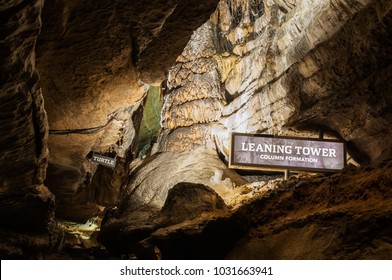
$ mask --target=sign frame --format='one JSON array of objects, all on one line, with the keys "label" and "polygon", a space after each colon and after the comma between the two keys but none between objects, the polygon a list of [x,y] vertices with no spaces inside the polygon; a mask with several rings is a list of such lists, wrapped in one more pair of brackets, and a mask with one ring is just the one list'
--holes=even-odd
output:
[{"label": "sign frame", "polygon": [[296,171],[327,173],[337,173],[342,171],[342,169],[330,169],[302,167],[295,166],[279,165],[266,165],[251,163],[239,163],[234,161],[234,146],[235,136],[263,137],[264,138],[286,139],[291,140],[303,140],[325,142],[330,142],[343,144],[343,170],[347,165],[346,142],[335,139],[324,139],[316,138],[298,137],[282,136],[278,136],[270,134],[254,134],[246,133],[232,132],[230,139],[230,151],[229,158],[228,167],[232,169],[247,170],[273,171],[278,172]]},{"label": "sign frame", "polygon": [[[102,154],[93,153],[91,156],[90,160],[94,163],[102,165],[107,167],[114,168],[115,168],[116,164],[116,157],[114,158],[109,157],[101,155]],[[96,160],[94,157],[96,157],[102,159],[103,161]],[[110,161],[111,163],[106,162],[106,161]]]}]

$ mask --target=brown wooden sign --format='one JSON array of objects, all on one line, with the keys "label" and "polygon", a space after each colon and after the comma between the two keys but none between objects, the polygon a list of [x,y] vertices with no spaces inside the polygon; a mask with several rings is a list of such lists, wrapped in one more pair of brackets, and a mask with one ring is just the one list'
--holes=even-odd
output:
[{"label": "brown wooden sign", "polygon": [[345,143],[340,141],[303,138],[298,138],[280,137],[268,135],[233,133],[231,139],[231,147],[229,165],[230,168],[244,169],[293,170],[297,170],[327,172],[335,172],[340,171],[345,167],[346,159]]}]

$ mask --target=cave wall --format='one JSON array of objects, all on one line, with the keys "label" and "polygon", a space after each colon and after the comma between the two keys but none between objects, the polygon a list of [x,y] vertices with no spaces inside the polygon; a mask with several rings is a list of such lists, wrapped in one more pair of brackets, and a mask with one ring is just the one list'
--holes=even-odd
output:
[{"label": "cave wall", "polygon": [[[127,179],[128,164],[136,155],[138,132],[146,93],[150,84],[160,85],[167,69],[171,66],[186,44],[194,30],[204,22],[215,8],[218,0],[201,1],[198,5],[191,5],[189,1],[124,1],[74,1],[56,0],[46,2],[42,14],[43,27],[37,43],[37,67],[41,76],[41,82],[50,129],[49,142],[50,149],[48,175],[46,183],[57,197],[57,214],[63,218],[82,221],[103,210],[99,205],[116,204],[122,182]],[[117,158],[117,167],[113,170],[91,163],[89,159],[92,151]]]},{"label": "cave wall", "polygon": [[[112,205],[117,203],[120,186],[127,180],[128,164],[133,158],[132,151],[142,111],[141,104],[149,83],[160,85],[166,70],[179,54],[195,29],[207,19],[216,6],[218,0],[206,0],[190,6],[191,1],[93,1],[33,1],[15,0],[11,1],[0,1],[0,71],[1,126],[0,153],[0,207],[1,231],[0,254],[7,256],[27,256],[26,252],[42,252],[61,243],[61,237],[55,223],[55,208],[58,218],[66,218],[78,221],[84,221],[102,209],[100,205]],[[93,165],[88,160],[91,150],[117,156],[117,167],[111,170]]]},{"label": "cave wall", "polygon": [[390,144],[392,132],[388,124],[392,118],[388,110],[391,106],[389,81],[391,59],[390,24],[391,18],[390,1],[221,1],[217,10],[208,22],[196,31],[183,52],[169,72],[168,81],[170,93],[164,106],[162,124],[164,131],[161,141],[160,151],[179,151],[190,150],[201,145],[214,148],[228,157],[228,143],[230,131],[287,135],[301,135],[316,136],[320,129],[337,133],[347,142],[351,153],[360,163],[367,164],[376,162],[391,156]]},{"label": "cave wall", "polygon": [[222,0],[207,22],[195,31],[185,49],[168,72],[168,92],[163,106],[161,120],[162,130],[150,158],[133,163],[128,184],[123,188],[118,208],[108,211],[102,226],[101,240],[107,248],[116,251],[151,251],[173,241],[168,236],[172,236],[175,241],[186,239],[192,244],[194,230],[199,233],[208,232],[208,221],[184,221],[176,226],[162,224],[154,218],[160,215],[171,188],[180,182],[207,185],[226,201],[244,184],[218,159],[228,160],[230,132],[239,132],[318,137],[320,130],[329,132],[329,137],[338,137],[347,141],[350,154],[363,165],[376,164],[391,157],[392,132],[389,125],[391,120],[390,75],[392,53],[390,41],[391,2],[366,0],[356,1],[307,1],[247,0],[242,1]]},{"label": "cave wall", "polygon": [[[108,246],[118,246],[129,241],[137,243],[167,222],[160,216],[170,189],[184,181],[199,185],[210,194],[227,198],[233,188],[246,182],[227,167],[219,158],[227,159],[230,131],[313,136],[321,129],[332,131],[347,141],[351,154],[362,164],[375,164],[391,156],[391,65],[391,47],[392,5],[390,1],[357,0],[309,1],[266,0],[220,1],[215,13],[211,14],[219,1],[211,0],[195,3],[191,1],[131,1],[71,1],[29,1],[0,2],[0,68],[1,96],[0,183],[1,253],[22,254],[21,248],[44,250],[57,244],[59,240],[54,224],[55,199],[58,217],[82,222],[103,209],[99,205],[109,206],[118,204],[118,208],[107,213],[101,237]],[[147,84],[160,85],[169,66],[168,89],[161,117],[161,133],[152,150],[152,156],[142,160],[133,158]],[[118,165],[112,170],[92,164],[88,159],[92,151],[117,156]],[[158,218],[151,223],[150,217]]]},{"label": "cave wall", "polygon": [[[54,227],[54,196],[43,183],[45,178],[48,156],[48,125],[38,74],[35,63],[35,50],[36,40],[41,28],[40,15],[44,1],[38,0],[36,1],[10,1],[0,3],[0,104],[1,108],[0,113],[0,171],[0,254],[20,255],[22,246],[25,250],[45,249],[53,247],[56,242],[56,231]],[[18,235],[13,232],[26,233],[30,234]]]}]

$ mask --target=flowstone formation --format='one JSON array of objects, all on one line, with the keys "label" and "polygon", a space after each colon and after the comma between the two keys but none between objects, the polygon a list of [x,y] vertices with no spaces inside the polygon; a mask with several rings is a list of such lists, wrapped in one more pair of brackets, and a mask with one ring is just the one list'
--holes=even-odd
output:
[{"label": "flowstone formation", "polygon": [[[115,205],[118,201],[120,186],[127,180],[128,166],[137,148],[136,138],[142,101],[149,84],[160,84],[164,76],[164,71],[173,64],[195,29],[205,22],[216,7],[218,0],[205,0],[196,5],[191,1],[103,1],[99,0],[77,1],[10,0],[0,2],[0,87],[1,111],[0,168],[1,234],[0,255],[16,257],[38,254],[62,244],[56,228],[54,214],[58,217],[84,223],[95,213],[102,211],[102,206]],[[99,167],[90,163],[91,151],[117,157],[117,167],[112,170]]]},{"label": "flowstone formation", "polygon": [[[164,78],[165,70],[171,66],[186,44],[194,30],[206,21],[217,5],[218,0],[205,0],[194,6],[191,1],[128,1],[124,0],[116,1],[97,0],[77,1],[54,0],[46,2],[42,12],[42,29],[36,47],[37,67],[41,76],[41,82],[50,129],[48,143],[50,149],[48,175],[45,182],[56,196],[58,217],[83,223],[92,216],[102,212],[102,206],[112,206],[117,204],[121,185],[127,182],[128,165],[139,154],[138,140],[141,120],[149,86],[159,86]],[[90,161],[92,152],[117,159],[114,170],[100,166]]]},{"label": "flowstone formation", "polygon": [[[134,253],[140,258],[223,258],[237,239],[252,228],[252,221],[246,218],[241,223],[241,207],[261,182],[248,183],[240,180],[222,162],[228,161],[230,132],[238,132],[315,137],[322,130],[347,141],[350,154],[361,164],[378,165],[391,157],[390,100],[390,63],[392,58],[389,26],[392,18],[390,1],[286,1],[262,0],[232,1],[220,1],[216,11],[207,22],[195,31],[184,50],[168,73],[168,91],[162,110],[162,130],[152,150],[152,155],[136,166],[130,174],[130,181],[122,190],[119,206],[105,216],[100,238],[109,251]],[[217,213],[213,218],[206,214],[197,220],[178,221],[177,225],[167,225],[155,222],[172,187],[181,181],[207,185],[223,198],[230,210]],[[220,247],[221,251],[216,255],[207,250],[202,254],[190,244],[196,240],[205,238],[219,224],[234,234],[232,238]],[[263,194],[256,194],[249,207],[263,207]],[[292,256],[282,254],[281,258],[306,258],[306,254],[299,253]],[[270,190],[285,188],[285,182],[270,185]],[[175,244],[188,244],[189,251],[179,249]],[[302,185],[306,178],[297,180],[291,187]],[[346,250],[339,258],[354,256]],[[332,258],[331,252],[314,256]],[[262,250],[256,256],[269,258]],[[287,206],[285,217],[295,205]],[[383,179],[374,184],[384,186]],[[248,250],[247,244],[237,251]],[[372,257],[371,252],[360,257]],[[128,243],[127,249],[118,245]],[[333,188],[334,182],[324,185]],[[311,180],[312,184],[318,184],[318,180]],[[274,192],[279,199],[281,192]],[[328,236],[319,242],[327,242]]]},{"label": "flowstone formation", "polygon": [[215,149],[228,158],[228,142],[230,131],[282,135],[302,135],[293,129],[309,130],[308,136],[315,136],[315,131],[322,129],[335,132],[347,141],[350,151],[359,162],[367,164],[377,162],[391,155],[390,144],[392,133],[389,125],[391,101],[389,97],[390,85],[387,80],[390,75],[391,52],[388,27],[391,19],[390,1],[290,1],[221,1],[216,12],[212,15],[210,20],[197,30],[169,73],[168,85],[170,92],[163,109],[163,132],[160,147],[160,151],[177,151],[190,150],[200,145]]},{"label": "flowstone formation", "polygon": [[[215,0],[193,1],[62,0],[44,1],[12,0],[0,2],[0,135],[0,256],[61,258],[63,253],[53,254],[67,240],[76,243],[75,236],[61,233],[59,228],[78,232],[82,228],[93,240],[84,239],[78,249],[84,250],[98,239],[106,248],[95,248],[105,256],[161,259],[202,258],[391,258],[391,213],[390,204],[391,144],[392,2],[388,0]],[[263,174],[239,174],[227,167],[230,134],[236,132],[315,137],[323,130],[327,136],[346,140],[349,153],[362,167],[349,166],[341,174],[316,176],[297,174],[286,180]],[[92,163],[89,159],[93,153],[116,158],[117,165],[112,169]],[[106,210],[98,235],[101,218],[92,217]],[[288,239],[298,247],[280,246]],[[158,87],[155,93],[147,94],[151,84]],[[66,219],[57,227],[55,219]]]}]

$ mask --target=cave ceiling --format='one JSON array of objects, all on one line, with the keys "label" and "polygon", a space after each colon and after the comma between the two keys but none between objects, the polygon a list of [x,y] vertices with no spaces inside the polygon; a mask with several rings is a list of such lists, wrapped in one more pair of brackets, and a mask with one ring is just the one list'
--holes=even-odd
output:
[{"label": "cave ceiling", "polygon": [[[105,126],[102,130],[92,133],[49,134],[49,143],[51,150],[49,172],[47,179],[48,185],[56,185],[54,192],[66,199],[65,204],[73,204],[75,193],[82,197],[80,201],[86,201],[88,194],[79,192],[82,186],[89,185],[96,168],[87,161],[91,151],[103,153],[115,152],[120,158],[126,158],[125,153],[132,145],[136,131],[132,128],[137,125],[137,109],[149,85],[160,85],[164,78],[166,72],[181,52],[195,29],[208,19],[219,1],[200,1],[196,6],[190,1],[51,1],[46,3],[42,12],[42,20],[43,24],[36,48],[36,64],[41,77],[40,83],[42,88],[51,131],[72,130]],[[79,202],[74,210],[66,209],[67,212],[78,211]],[[73,178],[69,180],[57,180],[58,177]],[[97,210],[94,206],[88,215]]]},{"label": "cave ceiling", "polygon": [[[101,241],[118,251],[123,241],[149,247],[156,237],[143,244],[132,238],[140,226],[145,235],[153,234],[159,224],[174,224],[180,221],[169,218],[171,209],[179,207],[173,199],[189,186],[190,196],[205,196],[208,203],[214,202],[206,209],[196,207],[201,213],[205,210],[211,220],[230,216],[226,202],[241,192],[232,189],[248,184],[245,179],[226,166],[229,155],[230,132],[239,132],[314,137],[325,131],[325,136],[346,141],[350,157],[356,165],[373,168],[392,158],[392,94],[392,2],[388,0],[311,0],[206,0],[202,1],[126,0],[51,0],[13,0],[0,2],[0,163],[0,216],[3,228],[0,244],[5,251],[20,254],[20,248],[54,248],[63,242],[61,232],[56,225],[56,218],[83,223],[93,216],[103,215],[106,207],[116,207],[106,213]],[[100,166],[90,160],[93,152],[116,158],[115,168]],[[374,170],[375,177],[384,175]]]}]

